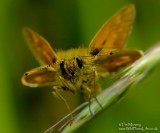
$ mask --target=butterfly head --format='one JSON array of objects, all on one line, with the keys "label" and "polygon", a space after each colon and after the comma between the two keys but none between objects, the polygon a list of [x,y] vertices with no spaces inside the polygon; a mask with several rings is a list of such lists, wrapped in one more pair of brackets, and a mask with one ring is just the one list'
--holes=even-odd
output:
[{"label": "butterfly head", "polygon": [[83,62],[81,57],[74,57],[76,58],[69,59],[61,60],[59,64],[61,71],[63,75],[75,76],[78,71],[83,67]]}]

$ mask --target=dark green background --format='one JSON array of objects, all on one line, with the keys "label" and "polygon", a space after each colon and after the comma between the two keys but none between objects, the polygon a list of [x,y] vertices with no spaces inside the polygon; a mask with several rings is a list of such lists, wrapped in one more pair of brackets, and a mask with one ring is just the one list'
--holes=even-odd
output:
[{"label": "dark green background", "polygon": [[[40,133],[64,116],[68,111],[65,106],[64,103],[52,96],[51,92],[52,90],[48,88],[32,88],[26,87],[21,84],[21,77],[24,72],[39,65],[27,47],[23,38],[21,30],[24,26],[28,26],[44,36],[51,44],[56,49],[65,49],[75,47],[82,45],[87,47],[91,39],[104,22],[116,12],[129,3],[135,3],[137,10],[137,16],[135,22],[133,31],[129,41],[128,47],[135,47],[144,50],[144,51],[160,40],[160,1],[158,0],[150,1],[152,0],[114,0],[110,1],[102,0],[27,0],[1,0],[0,3],[0,132],[5,133]],[[106,111],[78,130],[77,132],[98,133],[96,132],[109,133],[118,133],[118,124],[122,122],[128,123],[129,122],[140,124],[145,127],[156,127],[160,129],[160,69],[158,65],[152,73],[129,93],[126,98]],[[72,98],[70,104],[73,109],[79,101],[75,98]]]}]

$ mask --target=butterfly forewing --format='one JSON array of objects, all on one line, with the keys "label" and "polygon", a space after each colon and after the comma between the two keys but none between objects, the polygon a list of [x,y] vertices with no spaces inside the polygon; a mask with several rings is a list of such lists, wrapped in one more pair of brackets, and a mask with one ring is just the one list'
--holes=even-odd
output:
[{"label": "butterfly forewing", "polygon": [[38,60],[41,65],[51,65],[53,66],[57,58],[56,54],[52,48],[51,47],[49,43],[41,36],[35,32],[28,28],[24,28],[23,31],[25,38],[29,47],[35,56],[37,60]]},{"label": "butterfly forewing", "polygon": [[93,39],[90,43],[89,48],[89,54],[93,55],[97,55],[102,49],[120,49],[124,47],[126,43],[131,30],[135,15],[135,9],[133,4],[127,6],[122,9],[116,14],[108,21],[106,22],[95,36]]}]

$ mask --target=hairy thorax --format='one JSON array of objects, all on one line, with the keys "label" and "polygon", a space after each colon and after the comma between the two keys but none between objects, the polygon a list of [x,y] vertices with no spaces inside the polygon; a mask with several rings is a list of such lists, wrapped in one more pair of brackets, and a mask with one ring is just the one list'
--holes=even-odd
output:
[{"label": "hairy thorax", "polygon": [[86,49],[70,49],[70,50],[63,52],[62,51],[58,52],[57,53],[59,58],[57,62],[59,67],[59,69],[58,67],[61,76],[59,78],[60,82],[60,89],[66,90],[70,90],[72,92],[81,91],[86,94],[90,93],[93,88],[95,87],[96,83],[95,84],[96,78],[96,67],[93,62],[95,57],[87,55],[87,53]]}]

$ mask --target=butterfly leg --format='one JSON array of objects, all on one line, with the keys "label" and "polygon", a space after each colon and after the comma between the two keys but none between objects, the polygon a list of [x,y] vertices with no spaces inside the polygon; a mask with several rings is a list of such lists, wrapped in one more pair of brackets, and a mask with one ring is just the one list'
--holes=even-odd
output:
[{"label": "butterfly leg", "polygon": [[91,93],[91,89],[84,85],[83,86],[83,93],[85,94],[85,98],[89,103],[89,110],[91,114],[91,115],[95,116],[96,115],[92,112],[91,105],[91,99],[92,101]]},{"label": "butterfly leg", "polygon": [[71,110],[68,103],[67,104],[67,100],[58,92],[58,89],[61,89],[57,86],[54,86],[53,89],[53,94],[63,101],[67,107],[69,111],[72,118],[73,118],[73,116],[71,112]]},{"label": "butterfly leg", "polygon": [[[95,89],[96,85],[96,79],[95,75],[96,77],[95,71],[93,72],[94,82],[93,80],[94,84],[93,82],[94,88],[94,93],[96,93],[96,87]],[[103,109],[103,107],[99,101],[98,100],[95,94],[94,97],[95,100],[102,109]]]},{"label": "butterfly leg", "polygon": [[96,75],[95,71],[93,71],[89,74],[93,76],[90,77],[93,77],[90,83],[90,85],[84,86],[83,85],[85,96],[86,94],[86,99],[88,100],[89,104],[89,109],[91,114],[95,116],[95,115],[92,110],[91,108],[91,104],[92,98],[96,101],[99,106],[103,109],[103,107],[99,101],[98,100],[96,96],[96,94],[98,94],[99,93],[101,89],[100,89],[98,84],[96,82]]}]

